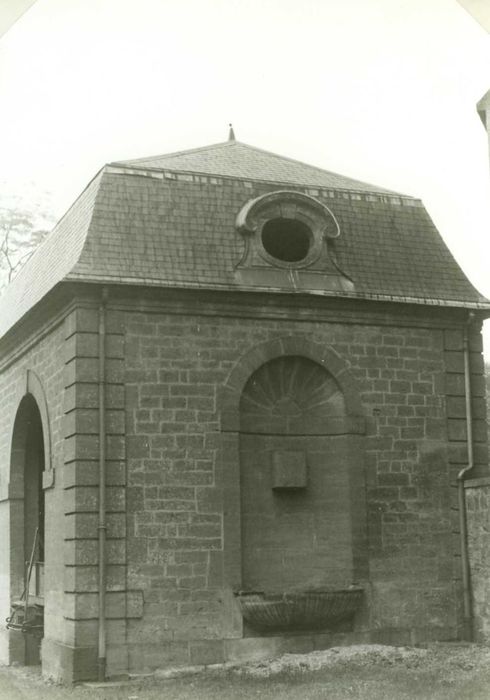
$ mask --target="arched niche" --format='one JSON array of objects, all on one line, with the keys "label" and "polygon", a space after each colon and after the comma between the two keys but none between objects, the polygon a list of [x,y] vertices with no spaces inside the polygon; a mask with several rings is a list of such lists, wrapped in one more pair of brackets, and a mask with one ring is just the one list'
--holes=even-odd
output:
[{"label": "arched niche", "polygon": [[364,463],[364,442],[365,422],[357,388],[345,361],[330,348],[318,345],[306,339],[288,336],[257,346],[240,361],[231,373],[222,393],[221,418],[224,445],[223,464],[225,491],[225,565],[229,583],[235,590],[275,592],[344,588],[367,578],[367,568]]}]

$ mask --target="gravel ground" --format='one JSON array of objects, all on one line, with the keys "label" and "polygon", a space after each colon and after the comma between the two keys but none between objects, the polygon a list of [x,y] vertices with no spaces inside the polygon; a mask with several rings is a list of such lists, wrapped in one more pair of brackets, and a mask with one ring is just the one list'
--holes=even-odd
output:
[{"label": "gravel ground", "polygon": [[392,647],[377,645],[365,645],[333,648],[308,654],[289,654],[267,661],[250,663],[239,666],[201,670],[195,668],[192,673],[135,679],[125,683],[94,685],[83,685],[67,688],[43,681],[38,669],[22,667],[0,667],[0,700],[133,700],[248,700],[256,697],[265,700],[410,700],[490,700],[490,648],[473,644],[431,644],[425,648]]},{"label": "gravel ground", "polygon": [[324,669],[331,667],[353,663],[357,666],[367,666],[375,664],[398,664],[413,667],[427,659],[428,649],[374,645],[357,645],[345,647],[337,647],[305,654],[286,654],[275,659],[246,664],[233,670],[237,675],[259,678],[270,677],[282,673],[302,673]]}]

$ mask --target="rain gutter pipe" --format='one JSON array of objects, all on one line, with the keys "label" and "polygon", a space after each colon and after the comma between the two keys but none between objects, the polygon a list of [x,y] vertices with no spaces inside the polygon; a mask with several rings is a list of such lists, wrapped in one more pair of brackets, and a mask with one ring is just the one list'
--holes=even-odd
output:
[{"label": "rain gutter pipe", "polygon": [[98,654],[97,665],[99,681],[104,681],[106,676],[106,537],[107,533],[106,516],[106,427],[105,404],[105,392],[106,318],[107,288],[103,287],[99,309],[98,350],[99,365],[98,370],[98,398],[99,420],[99,477],[98,488],[99,492],[98,507]]},{"label": "rain gutter pipe", "polygon": [[468,533],[464,481],[468,473],[474,466],[473,441],[472,398],[471,385],[468,329],[475,315],[470,312],[467,323],[464,328],[463,333],[464,375],[464,382],[466,417],[467,453],[467,464],[457,475],[459,523],[463,590],[463,636],[466,641],[473,641],[473,622],[469,557],[468,546]]}]

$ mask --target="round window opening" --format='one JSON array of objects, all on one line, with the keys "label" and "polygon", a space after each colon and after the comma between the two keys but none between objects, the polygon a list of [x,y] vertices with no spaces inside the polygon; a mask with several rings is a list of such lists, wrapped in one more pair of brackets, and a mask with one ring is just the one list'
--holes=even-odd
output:
[{"label": "round window opening", "polygon": [[310,249],[312,241],[312,234],[310,228],[305,224],[299,220],[286,218],[278,218],[267,221],[263,226],[261,237],[263,246],[267,253],[277,259],[286,262],[300,262],[306,257]]}]

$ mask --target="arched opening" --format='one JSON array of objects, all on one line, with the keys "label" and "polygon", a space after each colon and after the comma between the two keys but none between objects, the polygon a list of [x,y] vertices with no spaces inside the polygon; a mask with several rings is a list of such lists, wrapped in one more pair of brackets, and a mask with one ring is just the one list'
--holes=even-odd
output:
[{"label": "arched opening", "polygon": [[38,405],[32,394],[27,394],[20,403],[15,420],[12,439],[10,485],[11,506],[10,529],[11,561],[11,598],[12,612],[10,625],[17,637],[14,644],[13,660],[27,665],[40,664],[40,643],[43,629],[44,607],[44,538],[45,516],[44,493],[42,485],[42,477],[45,466],[45,451],[42,420]]},{"label": "arched opening", "polygon": [[250,377],[242,391],[239,410],[240,500],[242,575],[239,596],[244,620],[252,630],[270,632],[324,629],[332,629],[339,624],[351,624],[355,612],[362,600],[360,561],[365,557],[365,524],[363,514],[364,489],[358,423],[347,415],[345,395],[333,374],[312,359],[296,355],[279,356],[259,367]]}]

